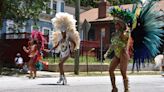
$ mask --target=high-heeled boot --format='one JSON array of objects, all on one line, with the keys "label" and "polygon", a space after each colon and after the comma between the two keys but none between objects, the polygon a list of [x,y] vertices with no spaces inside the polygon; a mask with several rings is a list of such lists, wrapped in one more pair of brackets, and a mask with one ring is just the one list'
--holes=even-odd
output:
[{"label": "high-heeled boot", "polygon": [[59,80],[56,82],[59,84],[63,84],[63,85],[67,84],[67,81],[64,75],[60,75]]},{"label": "high-heeled boot", "polygon": [[115,83],[115,77],[110,77],[111,79],[111,83],[113,88],[111,92],[118,92],[118,90]]},{"label": "high-heeled boot", "polygon": [[63,76],[63,83],[61,84],[66,85],[67,84],[67,80],[65,76]]},{"label": "high-heeled boot", "polygon": [[128,79],[124,79],[123,81],[124,85],[124,92],[129,92],[129,86]]},{"label": "high-heeled boot", "polygon": [[59,85],[61,83],[63,79],[63,75],[60,75],[59,80],[57,82]]}]

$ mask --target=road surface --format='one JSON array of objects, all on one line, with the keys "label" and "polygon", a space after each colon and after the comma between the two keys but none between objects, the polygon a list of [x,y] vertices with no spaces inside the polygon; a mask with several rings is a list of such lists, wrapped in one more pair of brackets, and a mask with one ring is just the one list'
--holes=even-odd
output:
[{"label": "road surface", "polygon": [[[56,82],[58,79],[58,77],[51,77],[49,76],[39,77],[35,79],[28,79],[28,77],[24,76],[19,77],[9,76],[1,76],[0,79],[0,92],[111,92],[111,85],[109,76],[104,76],[80,77],[67,77],[68,84],[66,85],[60,85],[56,84]],[[129,76],[130,84],[130,92],[164,92],[164,77],[163,77],[159,75],[131,75]],[[116,76],[117,85],[119,90],[119,92],[123,92],[123,88],[122,77],[118,75],[119,76]]]}]

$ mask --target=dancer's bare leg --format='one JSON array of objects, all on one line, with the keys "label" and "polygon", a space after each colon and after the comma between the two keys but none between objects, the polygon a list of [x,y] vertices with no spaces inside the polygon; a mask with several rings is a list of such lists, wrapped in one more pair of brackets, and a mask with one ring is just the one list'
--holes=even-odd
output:
[{"label": "dancer's bare leg", "polygon": [[64,72],[63,66],[66,61],[69,57],[68,55],[67,57],[60,59],[59,67],[60,77],[58,81],[57,82],[57,83],[61,83],[61,81],[63,85],[67,83]]},{"label": "dancer's bare leg", "polygon": [[60,75],[64,75],[64,71],[63,66],[66,61],[69,57],[68,55],[67,57],[65,57],[61,59],[60,60],[59,65],[59,69]]},{"label": "dancer's bare leg", "polygon": [[113,90],[112,88],[112,92],[118,92],[115,82],[115,76],[114,71],[120,62],[118,57],[117,59],[116,55],[112,60],[112,61],[109,68],[109,72],[112,86]]},{"label": "dancer's bare leg", "polygon": [[33,71],[32,67],[33,69],[32,64],[32,59],[30,59],[29,64],[30,76],[29,77],[30,79],[33,75],[32,71]]},{"label": "dancer's bare leg", "polygon": [[34,75],[33,78],[34,80],[37,75],[37,71],[36,68],[35,64],[36,65],[35,61],[33,64],[33,71]]},{"label": "dancer's bare leg", "polygon": [[120,70],[123,78],[125,91],[123,92],[128,92],[128,79],[127,74],[125,73],[127,73],[126,70],[127,72],[127,68],[129,59],[128,53],[127,55],[126,51],[123,51],[120,57]]}]

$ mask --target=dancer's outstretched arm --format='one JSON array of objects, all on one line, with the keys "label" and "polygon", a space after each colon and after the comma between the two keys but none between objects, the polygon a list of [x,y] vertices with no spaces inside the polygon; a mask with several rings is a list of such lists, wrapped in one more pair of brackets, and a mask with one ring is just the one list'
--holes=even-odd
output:
[{"label": "dancer's outstretched arm", "polygon": [[59,46],[59,42],[58,44],[49,50],[50,49],[44,49],[42,50],[49,53],[50,51],[51,53],[51,51]]},{"label": "dancer's outstretched arm", "polygon": [[110,52],[111,54],[113,50],[113,45],[110,45],[109,48],[104,55],[104,58],[106,58]]},{"label": "dancer's outstretched arm", "polygon": [[29,50],[24,46],[23,45],[23,50],[27,53],[29,53]]}]

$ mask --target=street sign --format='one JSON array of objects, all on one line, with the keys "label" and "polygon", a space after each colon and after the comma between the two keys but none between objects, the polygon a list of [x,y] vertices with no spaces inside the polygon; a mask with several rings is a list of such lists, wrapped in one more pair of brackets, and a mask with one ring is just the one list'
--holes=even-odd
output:
[{"label": "street sign", "polygon": [[88,33],[90,29],[91,25],[89,22],[88,23],[86,19],[85,19],[82,25],[83,32],[83,36],[84,40],[88,40]]}]

